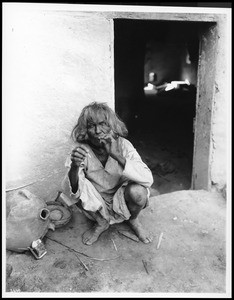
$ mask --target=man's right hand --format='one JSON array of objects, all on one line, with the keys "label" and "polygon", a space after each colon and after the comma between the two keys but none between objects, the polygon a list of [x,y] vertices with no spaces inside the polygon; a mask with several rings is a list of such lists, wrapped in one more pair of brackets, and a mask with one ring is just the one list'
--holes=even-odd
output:
[{"label": "man's right hand", "polygon": [[89,154],[89,150],[83,145],[79,145],[79,146],[73,149],[71,153],[72,168],[73,167],[77,167],[77,169],[80,165]]}]

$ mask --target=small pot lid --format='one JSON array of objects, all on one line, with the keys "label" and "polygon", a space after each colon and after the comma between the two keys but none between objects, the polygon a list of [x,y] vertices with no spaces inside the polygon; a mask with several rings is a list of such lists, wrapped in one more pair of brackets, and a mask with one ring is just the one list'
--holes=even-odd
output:
[{"label": "small pot lid", "polygon": [[54,201],[50,201],[48,202],[47,203],[47,208],[50,212],[50,216],[49,217],[51,221],[55,226],[55,228],[57,228],[63,226],[69,222],[72,216],[72,212],[69,207],[66,207],[61,204],[61,203]]}]

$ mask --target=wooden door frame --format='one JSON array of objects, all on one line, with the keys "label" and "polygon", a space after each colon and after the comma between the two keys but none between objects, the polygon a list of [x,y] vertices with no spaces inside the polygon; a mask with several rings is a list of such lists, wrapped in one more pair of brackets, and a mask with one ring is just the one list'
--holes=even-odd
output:
[{"label": "wooden door frame", "polygon": [[206,23],[200,33],[199,61],[198,65],[197,80],[196,112],[195,122],[193,161],[191,189],[197,190],[200,189],[210,190],[211,187],[210,164],[212,146],[212,114],[213,102],[215,94],[215,73],[217,46],[217,32],[216,28],[217,24],[213,23]]}]

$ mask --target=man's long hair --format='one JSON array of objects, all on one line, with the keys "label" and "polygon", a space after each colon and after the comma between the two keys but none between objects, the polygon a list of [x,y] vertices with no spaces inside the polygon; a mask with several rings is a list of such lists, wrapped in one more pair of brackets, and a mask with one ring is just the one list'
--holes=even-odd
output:
[{"label": "man's long hair", "polygon": [[79,117],[77,123],[73,129],[71,135],[72,139],[76,142],[87,142],[88,138],[87,132],[87,128],[88,122],[92,122],[99,113],[101,113],[105,116],[106,120],[105,120],[116,137],[117,136],[125,137],[128,135],[128,131],[125,124],[124,123],[114,111],[105,103],[95,102],[93,102],[83,108]]}]

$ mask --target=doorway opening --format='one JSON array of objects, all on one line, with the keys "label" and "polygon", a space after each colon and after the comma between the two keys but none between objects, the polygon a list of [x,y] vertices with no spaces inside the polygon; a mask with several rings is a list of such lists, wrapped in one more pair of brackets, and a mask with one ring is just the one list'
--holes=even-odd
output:
[{"label": "doorway opening", "polygon": [[115,101],[115,110],[120,117],[127,125],[129,132],[129,138],[141,156],[143,160],[150,168],[154,177],[154,183],[151,189],[151,196],[182,190],[187,190],[191,188],[193,161],[194,137],[194,122],[196,115],[196,99],[199,52],[199,35],[201,23],[197,22],[115,19],[114,25]]}]

